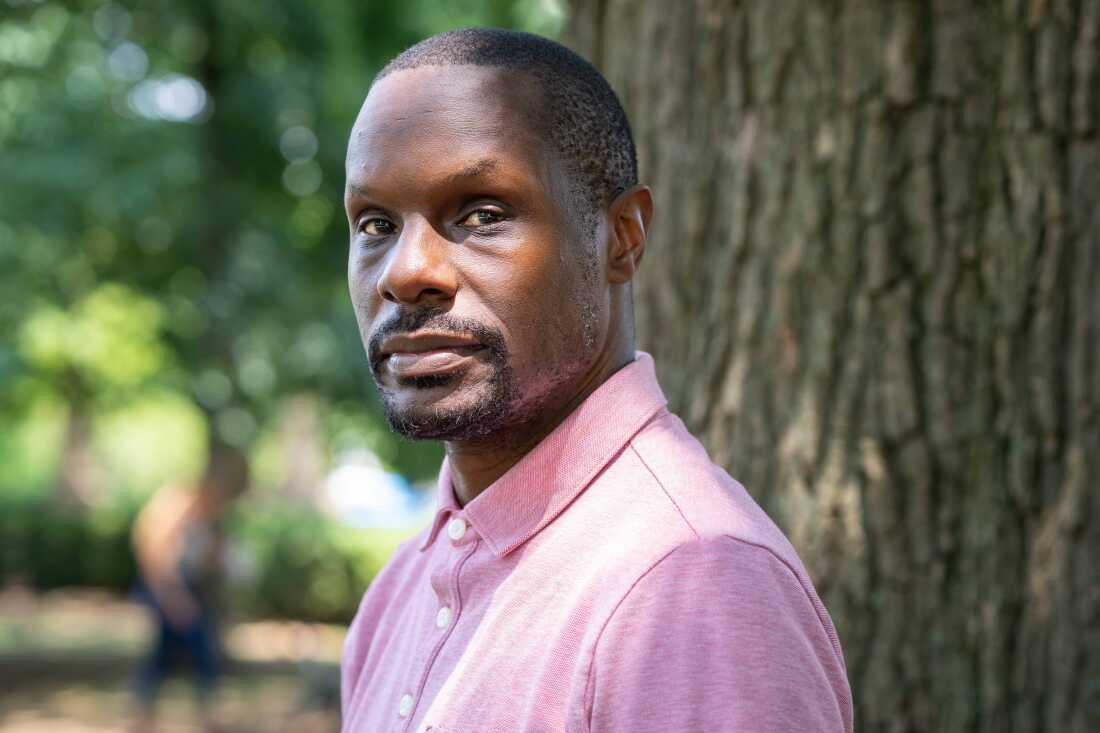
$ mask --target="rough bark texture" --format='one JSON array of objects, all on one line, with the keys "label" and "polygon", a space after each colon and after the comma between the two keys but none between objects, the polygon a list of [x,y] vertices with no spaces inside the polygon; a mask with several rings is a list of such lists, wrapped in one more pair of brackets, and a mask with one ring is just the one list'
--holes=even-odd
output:
[{"label": "rough bark texture", "polygon": [[861,731],[1100,731],[1100,581],[1100,294],[1100,0],[1009,0],[998,3],[787,0],[651,2],[575,0],[569,41],[603,70],[624,100],[638,143],[642,178],[656,190],[657,216],[635,294],[640,347],[652,352],[673,407],[791,536],[815,578],[843,639]]}]

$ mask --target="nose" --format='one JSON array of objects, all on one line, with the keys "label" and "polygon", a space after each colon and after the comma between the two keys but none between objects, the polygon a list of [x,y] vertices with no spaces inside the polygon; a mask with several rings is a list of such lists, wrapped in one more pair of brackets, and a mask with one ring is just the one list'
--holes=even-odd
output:
[{"label": "nose", "polygon": [[445,305],[454,299],[457,289],[457,278],[450,259],[451,251],[450,242],[442,236],[426,221],[406,221],[395,246],[390,251],[382,274],[377,283],[378,292],[383,299],[403,305],[424,307]]}]

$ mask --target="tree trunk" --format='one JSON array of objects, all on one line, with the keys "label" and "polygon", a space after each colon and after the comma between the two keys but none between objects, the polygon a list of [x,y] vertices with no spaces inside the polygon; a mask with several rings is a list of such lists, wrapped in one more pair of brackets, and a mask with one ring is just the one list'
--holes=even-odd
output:
[{"label": "tree trunk", "polygon": [[324,483],[327,466],[323,429],[323,406],[317,398],[308,394],[300,394],[286,400],[278,419],[279,442],[283,459],[284,476],[281,489],[282,496],[292,507],[316,506],[319,500],[319,492]]},{"label": "tree trunk", "polygon": [[69,404],[59,464],[59,471],[53,497],[55,503],[72,508],[86,509],[100,502],[104,497],[104,481],[103,470],[92,450],[92,423],[87,404],[84,400],[74,399]]},{"label": "tree trunk", "polygon": [[672,407],[793,538],[833,616],[844,646],[861,731],[1100,731],[1100,498],[1100,192],[1100,0],[1009,0],[994,4],[871,0],[687,1],[681,3],[575,0],[570,31],[573,46],[597,64],[620,94],[635,129],[642,179],[654,187],[658,211],[635,292],[639,347],[652,352]]}]

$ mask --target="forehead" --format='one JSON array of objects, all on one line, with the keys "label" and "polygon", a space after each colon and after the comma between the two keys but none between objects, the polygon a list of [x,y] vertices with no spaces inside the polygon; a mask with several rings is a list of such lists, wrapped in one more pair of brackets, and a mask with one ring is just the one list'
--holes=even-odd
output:
[{"label": "forehead", "polygon": [[486,166],[488,160],[499,173],[501,168],[536,174],[547,165],[547,146],[536,128],[537,92],[523,73],[497,68],[462,65],[458,66],[428,66],[394,72],[376,83],[368,94],[351,133],[347,153],[346,170],[349,187],[398,186],[446,176],[460,170]]}]

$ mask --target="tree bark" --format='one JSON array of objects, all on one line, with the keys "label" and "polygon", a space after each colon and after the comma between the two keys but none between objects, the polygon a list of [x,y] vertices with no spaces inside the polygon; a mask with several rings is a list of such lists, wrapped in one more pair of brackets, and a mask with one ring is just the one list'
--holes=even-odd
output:
[{"label": "tree bark", "polygon": [[1009,0],[999,3],[833,0],[639,2],[574,0],[569,41],[600,68],[619,92],[634,126],[642,180],[654,188],[658,210],[635,291],[639,347],[652,352],[672,407],[792,537],[833,615],[847,658],[860,731],[1100,731],[1100,497],[1100,136],[1100,0]]}]

